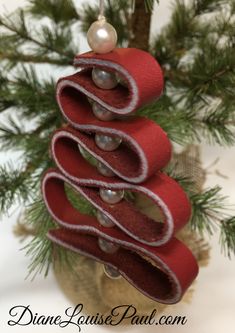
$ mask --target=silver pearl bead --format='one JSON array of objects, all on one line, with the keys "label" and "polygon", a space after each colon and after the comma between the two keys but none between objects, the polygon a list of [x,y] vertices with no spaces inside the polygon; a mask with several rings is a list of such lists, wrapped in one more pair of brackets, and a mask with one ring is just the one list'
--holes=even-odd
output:
[{"label": "silver pearl bead", "polygon": [[103,201],[107,203],[113,205],[111,204],[116,204],[120,202],[123,199],[124,195],[124,190],[115,191],[108,189],[104,189],[100,188],[100,195]]},{"label": "silver pearl bead", "polygon": [[110,228],[114,227],[115,225],[105,214],[99,211],[98,210],[96,216],[98,221],[101,225],[105,227]]},{"label": "silver pearl bead", "polygon": [[97,103],[93,103],[92,107],[93,113],[96,117],[97,118],[102,121],[110,121],[114,119],[114,117],[113,113],[107,110],[98,104]]},{"label": "silver pearl bead", "polygon": [[94,22],[90,27],[88,31],[87,36],[88,43],[91,49],[95,52],[100,54],[104,54],[110,52],[116,47],[117,41],[117,34],[115,28],[110,24],[106,22],[105,18],[101,18],[100,20]]},{"label": "silver pearl bead", "polygon": [[121,275],[118,270],[117,270],[111,266],[109,265],[104,265],[103,268],[104,268],[104,272],[109,278],[114,279],[120,279],[121,277]]},{"label": "silver pearl bead", "polygon": [[122,139],[117,137],[107,136],[109,135],[96,134],[95,137],[95,141],[98,147],[103,150],[106,151],[113,151],[117,149],[118,148],[122,141]]},{"label": "silver pearl bead", "polygon": [[78,143],[78,147],[81,154],[83,158],[91,164],[95,166],[97,165],[97,160],[85,149],[80,145]]},{"label": "silver pearl bead", "polygon": [[118,250],[119,246],[111,242],[105,240],[101,238],[98,239],[98,244],[101,250],[106,253],[112,254],[116,252]]},{"label": "silver pearl bead", "polygon": [[115,176],[114,172],[103,164],[102,162],[98,161],[97,164],[97,169],[100,173],[101,174],[106,177],[111,177]]},{"label": "silver pearl bead", "polygon": [[97,68],[93,68],[92,73],[92,79],[96,86],[100,88],[105,90],[109,90],[115,88],[118,84],[115,73],[114,73]]}]

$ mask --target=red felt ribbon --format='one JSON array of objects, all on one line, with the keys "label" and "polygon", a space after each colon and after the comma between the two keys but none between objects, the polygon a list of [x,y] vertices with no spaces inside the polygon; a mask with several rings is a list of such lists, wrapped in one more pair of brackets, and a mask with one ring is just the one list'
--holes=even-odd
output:
[{"label": "red felt ribbon", "polygon": [[[54,133],[51,146],[52,155],[60,171],[51,169],[45,174],[42,184],[43,195],[49,212],[62,228],[50,231],[48,236],[53,241],[75,251],[117,268],[124,277],[144,294],[155,300],[165,303],[173,303],[178,301],[196,276],[198,268],[195,260],[188,248],[172,236],[189,221],[191,210],[189,200],[180,186],[173,179],[158,171],[168,163],[171,155],[171,146],[166,134],[157,124],[143,117],[131,117],[108,122],[99,121],[93,115],[86,96],[114,113],[124,115],[132,113],[138,108],[160,96],[163,89],[163,79],[160,67],[154,58],[147,53],[136,49],[117,49],[108,54],[98,55],[91,52],[75,58],[75,64],[81,68],[79,72],[71,76],[60,79],[57,86],[57,99],[64,116],[72,126],[64,127]],[[163,223],[155,221],[138,211],[131,202],[124,200],[113,206],[108,205],[99,196],[99,188],[107,188],[116,190],[123,189],[144,194],[158,206],[164,218]],[[79,213],[66,198],[65,184],[69,184],[95,207],[109,217],[116,226],[110,229],[100,226],[95,218]],[[127,83],[127,88],[120,85],[112,90],[107,91],[97,88],[91,78],[91,70],[94,66],[107,70],[117,72]],[[94,141],[94,133],[120,136],[124,143],[114,152],[105,152],[97,147]],[[110,178],[104,177],[82,157],[78,149],[78,144],[85,148],[97,159],[113,170],[115,176]],[[98,236],[121,246],[115,254],[107,254],[100,249],[97,242]],[[149,261],[153,262],[154,266]]]},{"label": "red felt ribbon", "polygon": [[[156,301],[169,304],[178,302],[197,274],[198,267],[194,258],[188,248],[182,243],[175,238],[162,246],[154,247],[135,240],[121,231],[120,227],[107,228],[98,224],[95,217],[82,214],[76,209],[73,206],[66,196],[65,185],[70,185],[75,190],[89,200],[93,196],[98,197],[96,189],[79,185],[71,181],[64,175],[55,169],[51,169],[45,174],[42,185],[43,193],[48,210],[53,218],[61,228],[49,231],[48,237],[54,242],[76,252],[87,256],[105,264],[108,264],[120,271],[121,275],[144,294]],[[118,251],[113,254],[108,254],[102,251],[98,245],[98,238],[102,238],[115,244],[120,245]],[[119,211],[124,214],[125,221],[125,205],[123,202],[116,205],[114,214]],[[97,209],[104,208],[101,202]]]}]

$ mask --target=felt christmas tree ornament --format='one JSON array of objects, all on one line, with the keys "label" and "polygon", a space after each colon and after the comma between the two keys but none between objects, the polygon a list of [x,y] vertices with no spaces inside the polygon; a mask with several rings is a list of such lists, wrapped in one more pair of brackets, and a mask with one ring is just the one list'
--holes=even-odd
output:
[{"label": "felt christmas tree ornament", "polygon": [[[163,92],[163,76],[160,66],[150,54],[141,50],[130,48],[113,48],[114,41],[112,29],[106,23],[102,16],[89,33],[90,45],[95,44],[94,51],[75,57],[74,64],[80,69],[77,73],[60,79],[57,86],[57,100],[62,113],[69,125],[54,132],[51,143],[51,152],[57,168],[48,170],[42,180],[42,193],[49,212],[60,227],[48,232],[49,239],[59,245],[104,264],[107,275],[111,278],[123,277],[143,294],[155,301],[167,304],[177,303],[198,274],[198,267],[195,257],[185,245],[174,237],[175,233],[186,225],[191,215],[191,205],[186,195],[177,182],[161,171],[171,159],[171,145],[166,133],[155,123],[143,117],[129,116],[141,107],[159,98]],[[148,197],[158,209],[160,217],[157,221],[143,213],[131,202],[123,198],[126,190]],[[82,214],[74,207],[67,197],[66,190],[67,185],[91,203],[96,210],[98,218]],[[102,167],[98,167],[89,163],[84,157],[79,147],[88,152]],[[99,29],[106,31],[108,40],[97,41]],[[105,53],[102,44],[106,41],[110,52]]]}]

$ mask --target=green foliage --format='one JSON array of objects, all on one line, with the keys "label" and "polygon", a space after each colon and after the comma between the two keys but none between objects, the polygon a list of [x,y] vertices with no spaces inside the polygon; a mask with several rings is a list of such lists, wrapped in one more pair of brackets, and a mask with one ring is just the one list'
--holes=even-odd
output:
[{"label": "green foliage", "polygon": [[209,189],[202,193],[198,194],[198,193],[191,196],[191,200],[193,205],[193,215],[191,221],[192,228],[202,234],[205,230],[212,235],[214,231],[215,225],[215,221],[221,217],[224,218],[224,208],[223,204],[224,204],[225,197],[220,195],[221,188],[217,185],[216,187]]},{"label": "green foliage", "polygon": [[29,12],[35,17],[39,18],[43,18],[47,17],[57,24],[64,24],[66,27],[68,20],[71,24],[71,22],[80,19],[73,1],[69,0],[63,1],[65,0],[29,0]]},{"label": "green foliage", "polygon": [[94,207],[85,199],[76,191],[70,186],[66,184],[65,187],[66,196],[74,208],[78,210],[83,214],[91,215],[95,216],[96,211]]},{"label": "green foliage", "polygon": [[235,141],[234,130],[234,116],[233,112],[234,106],[232,102],[228,100],[227,102],[221,101],[217,104],[212,105],[208,104],[205,106],[200,103],[196,106],[189,107],[183,106],[174,102],[174,98],[164,96],[158,101],[139,110],[138,114],[149,118],[158,123],[167,133],[171,140],[181,145],[196,142],[200,143],[206,140],[210,143],[216,143],[222,145],[233,145]]},{"label": "green foliage", "polygon": [[53,248],[51,242],[47,239],[46,235],[49,229],[54,227],[54,223],[47,211],[45,205],[43,201],[37,198],[34,203],[29,206],[25,213],[25,222],[33,228],[34,228],[37,234],[24,248],[26,251],[26,255],[31,257],[31,262],[29,268],[29,274],[45,271],[45,275],[47,275],[50,264],[52,261],[53,252]]},{"label": "green foliage", "polygon": [[[56,227],[39,196],[41,174],[53,164],[49,152],[50,134],[64,123],[55,99],[55,80],[49,74],[46,79],[39,76],[35,66],[39,64],[50,65],[48,73],[60,65],[64,70],[72,65],[74,54],[78,53],[78,24],[85,35],[92,21],[97,20],[98,6],[91,6],[84,2],[78,11],[73,0],[28,0],[28,6],[10,15],[0,15],[0,61],[1,65],[0,84],[0,137],[1,151],[18,151],[20,167],[16,168],[11,164],[0,166],[0,211],[6,213],[14,204],[30,205],[26,212],[26,222],[36,228],[37,234],[26,248],[31,260],[30,272],[43,271],[47,274],[50,263],[56,259],[69,265],[72,255],[69,251],[53,247],[46,237],[48,229]],[[158,34],[153,36],[150,51],[159,61],[163,69],[166,82],[165,92],[160,100],[139,110],[137,114],[148,117],[159,124],[167,133],[171,140],[181,145],[202,142],[216,143],[224,146],[234,144],[235,106],[235,70],[234,43],[235,27],[234,23],[235,5],[234,0],[226,0],[226,12],[223,8],[225,4],[224,0],[193,0],[188,2],[181,0],[175,0],[172,6],[172,15],[170,21]],[[191,226],[194,231],[204,235],[206,233],[213,234],[216,228],[221,230],[221,242],[224,253],[230,257],[235,248],[235,227],[234,217],[228,216],[225,210],[226,204],[220,188],[216,187],[200,193],[195,193],[191,180],[175,173],[171,165],[166,172],[176,179],[187,192],[192,202],[193,208]],[[106,17],[117,29],[120,46],[127,46],[133,35],[132,28],[133,0],[107,0],[105,10]],[[94,214],[94,208],[70,188],[66,188],[68,197],[72,204],[84,214]],[[145,0],[146,9],[151,11],[156,0]],[[134,200],[133,194],[126,192],[125,200]]]},{"label": "green foliage", "polygon": [[227,197],[221,194],[222,189],[218,186],[205,190],[199,193],[195,191],[195,185],[191,179],[177,172],[177,168],[174,164],[170,163],[166,169],[167,174],[176,180],[186,192],[190,200],[192,207],[192,213],[189,225],[194,232],[199,233],[201,237],[208,235],[212,236],[218,229],[220,233],[220,241],[222,250],[230,259],[235,253],[235,217],[228,216],[232,209],[227,203]]},{"label": "green foliage", "polygon": [[226,255],[230,258],[234,255],[235,243],[235,218],[233,217],[228,217],[228,218],[223,220],[222,222],[221,231],[220,241],[222,245],[222,249],[225,254]]},{"label": "green foliage", "polygon": [[230,259],[232,254],[235,255],[235,217],[230,217],[228,213],[229,208],[226,202],[226,197],[221,194],[221,188],[218,186],[206,190],[202,193],[189,196],[192,203],[193,211],[191,222],[191,226],[194,231],[199,232],[202,236],[206,231],[209,235],[213,235],[216,230],[220,228],[220,241],[223,251]]},{"label": "green foliage", "polygon": [[[146,107],[143,113],[155,120],[166,129],[172,140],[178,143],[193,142],[200,142],[205,139],[210,143],[216,143],[222,145],[230,145],[234,144],[235,114],[234,100],[235,92],[234,84],[235,76],[234,41],[234,26],[233,22],[234,8],[230,5],[226,11],[221,9],[225,1],[191,1],[188,5],[182,0],[177,0],[174,5],[171,20],[155,38],[152,47],[152,53],[160,62],[164,70],[166,82],[165,100],[150,107]],[[174,124],[181,129],[175,132]],[[162,113],[166,106],[168,115]]]},{"label": "green foliage", "polygon": [[47,238],[47,234],[49,229],[55,228],[54,222],[48,213],[48,212],[42,199],[35,199],[34,203],[29,206],[25,213],[25,222],[36,232],[36,236],[22,249],[26,252],[26,254],[30,259],[30,264],[28,268],[28,276],[31,276],[33,278],[39,273],[43,272],[46,277],[48,273],[51,263],[58,262],[59,266],[65,270],[70,269],[72,271],[75,254],[72,252],[63,250],[62,248],[58,246],[54,247],[51,241]]},{"label": "green foliage", "polygon": [[0,210],[2,214],[7,214],[10,209],[14,203],[20,204],[29,200],[32,194],[29,189],[35,181],[30,177],[30,173],[24,167],[15,169],[11,162],[6,165],[0,166]]},{"label": "green foliage", "polygon": [[[51,20],[51,22],[38,24],[37,21],[33,23],[29,18],[29,14],[23,10],[19,10],[10,15],[0,16],[0,27],[4,28],[5,33],[1,33],[0,44],[0,59],[10,60],[10,65],[15,66],[19,61],[23,62],[40,63],[48,63],[58,65],[67,65],[72,64],[73,57],[78,51],[77,46],[72,43],[72,25],[64,25],[64,20],[57,22]],[[27,48],[27,53],[23,50]]]}]

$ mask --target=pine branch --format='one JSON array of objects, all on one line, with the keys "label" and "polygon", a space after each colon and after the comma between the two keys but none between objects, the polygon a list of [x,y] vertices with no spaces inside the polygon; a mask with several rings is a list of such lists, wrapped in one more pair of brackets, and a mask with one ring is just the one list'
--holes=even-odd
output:
[{"label": "pine branch", "polygon": [[47,276],[50,268],[51,264],[58,262],[60,268],[64,270],[72,270],[75,275],[77,273],[73,269],[73,265],[74,261],[77,256],[75,253],[65,249],[62,247],[55,245],[47,238],[47,234],[50,229],[54,229],[56,227],[54,222],[48,212],[45,205],[44,201],[40,198],[33,202],[25,212],[25,217],[24,224],[36,231],[36,236],[22,249],[27,252],[25,253],[30,259],[30,263],[28,269],[28,277],[32,277],[33,280],[38,273]]},{"label": "pine branch", "polygon": [[[49,114],[53,114],[57,120],[61,119],[58,106],[55,100],[55,80],[49,77],[47,80],[39,78],[36,72],[34,67],[30,66],[19,66],[13,77],[3,76],[0,79],[3,83],[0,87],[0,105],[8,107],[13,106],[17,107],[17,114],[28,119],[36,118],[36,119],[40,116],[41,120],[45,117],[47,118]],[[52,125],[49,122],[48,125]]]},{"label": "pine branch", "polygon": [[0,166],[0,208],[1,214],[7,214],[10,208],[15,204],[21,204],[26,202],[33,196],[33,190],[31,193],[30,189],[34,187],[34,180],[30,176],[31,172],[23,167],[20,170],[19,166],[16,170],[12,164],[8,163],[9,164]]},{"label": "pine branch", "polygon": [[191,226],[193,231],[197,231],[203,236],[206,231],[209,235],[213,235],[216,230],[220,229],[220,241],[222,250],[229,258],[233,254],[235,254],[235,217],[228,214],[228,206],[226,202],[227,197],[223,196],[220,192],[221,192],[221,187],[217,186],[199,194],[195,194],[190,197],[192,204],[193,210],[193,214],[191,220]]},{"label": "pine branch", "polygon": [[193,207],[193,214],[191,220],[191,225],[193,230],[198,231],[201,235],[206,231],[211,235],[214,233],[216,226],[215,222],[221,218],[221,221],[224,217],[224,211],[223,202],[225,201],[225,197],[220,195],[221,188],[218,186],[210,189],[202,193],[196,194],[190,197]]},{"label": "pine branch", "polygon": [[66,25],[69,20],[71,23],[80,19],[73,1],[69,0],[63,1],[65,0],[29,0],[29,12],[35,17],[39,18],[43,18],[47,17],[57,24],[61,24]]},{"label": "pine branch", "polygon": [[0,50],[0,61],[4,60],[8,60],[10,63],[10,67],[16,66],[19,62],[24,63],[43,64],[48,64],[62,66],[67,66],[67,64],[65,64],[63,59],[54,59],[50,57],[37,55],[33,54],[26,54],[19,52],[16,50],[9,52],[4,52]]},{"label": "pine branch", "polygon": [[[22,66],[14,75],[11,79],[1,76],[0,81],[4,84],[0,89],[0,102],[3,107],[18,107],[17,112],[17,116],[8,115],[4,120],[0,126],[0,138],[2,150],[19,150],[22,154],[21,159],[24,166],[20,169],[16,170],[11,166],[2,167],[0,171],[1,186],[1,192],[0,194],[2,211],[6,212],[10,207],[16,203],[26,203],[35,195],[35,191],[39,190],[39,185],[42,172],[54,163],[50,162],[49,153],[49,144],[51,133],[61,125],[62,120],[54,97],[55,81],[50,79],[47,81],[39,79],[33,67],[26,67]],[[28,130],[25,126],[25,119],[29,120],[33,118],[34,124]],[[2,100],[2,97],[7,90],[8,96],[8,101]]]},{"label": "pine branch", "polygon": [[[145,109],[144,114],[160,124],[165,130],[173,141],[182,144],[186,143],[199,142],[205,139],[210,143],[216,143],[222,145],[232,145],[235,141],[234,105],[235,99],[234,83],[235,79],[234,42],[234,26],[232,16],[232,11],[223,13],[217,11],[224,6],[224,1],[194,1],[188,4],[182,0],[176,0],[170,22],[157,37],[152,47],[152,51],[164,68],[164,74],[166,81],[166,89],[165,94],[168,98],[168,105],[164,102]],[[206,21],[201,21],[201,16],[209,12],[213,15]],[[167,111],[164,115],[164,107]]]},{"label": "pine branch", "polygon": [[18,121],[15,119],[10,115],[6,120],[6,121],[5,125],[1,125],[0,129],[0,133],[1,147],[4,152],[4,150],[6,151],[10,149],[18,150],[19,148],[21,149],[24,144],[25,140],[27,140],[27,137],[28,133],[23,130],[22,129]]},{"label": "pine branch", "polygon": [[146,106],[138,111],[137,114],[148,117],[160,125],[167,133],[171,140],[181,145],[193,143],[201,143],[203,139],[210,143],[214,143],[222,145],[232,145],[235,141],[235,136],[234,107],[233,103],[222,102],[217,104],[205,106],[200,104],[196,107],[192,108],[181,107],[173,98],[169,98],[166,91],[166,95],[158,101]]},{"label": "pine branch", "polygon": [[220,239],[221,249],[224,254],[230,258],[235,254],[235,216],[228,216],[231,209],[227,204],[227,197],[221,194],[222,189],[218,186],[202,191],[204,192],[195,193],[195,184],[190,178],[178,172],[177,167],[173,164],[169,164],[165,171],[169,176],[176,180],[188,195],[189,198],[192,205],[192,215],[190,221],[190,226],[193,231],[199,233],[202,238],[207,234],[211,236],[218,230],[220,230]]},{"label": "pine branch", "polygon": [[67,65],[72,64],[72,60],[74,55],[78,52],[77,48],[71,43],[72,39],[72,35],[71,28],[58,25],[55,24],[50,27],[41,24],[40,30],[36,30],[28,27],[28,22],[27,22],[25,13],[23,10],[19,10],[12,15],[7,17],[0,16],[0,26],[6,29],[7,33],[6,32],[1,43],[5,42],[0,49],[2,50],[0,53],[4,55],[4,49],[3,47],[6,40],[14,42],[14,47],[18,47],[27,42],[31,44],[33,48],[35,56],[42,56],[50,54],[53,56],[58,56],[62,58],[64,63],[67,63]]},{"label": "pine branch", "polygon": [[233,53],[231,47],[227,45],[221,49],[217,45],[217,40],[206,38],[200,43],[200,50],[195,57],[193,66],[190,69],[190,80],[189,85],[188,104],[199,100],[201,101],[202,96],[209,96],[226,98],[230,98],[234,96],[234,90],[233,86],[235,82],[235,61],[232,55]]},{"label": "pine branch", "polygon": [[[202,14],[207,13],[209,9],[212,11],[219,7],[212,6],[212,1],[203,2],[203,4],[199,1],[195,1],[187,6],[183,0],[177,0],[174,9],[170,23],[165,27],[161,33],[156,39],[152,47],[152,51],[159,60],[165,69],[165,76],[175,88],[181,89],[181,93],[187,103],[187,107],[191,107],[193,103],[206,101],[208,95],[213,97],[228,98],[234,94],[233,84],[234,80],[234,56],[233,58],[234,48],[232,42],[234,34],[234,25],[229,22],[232,21],[232,14],[227,14],[221,13],[212,15],[206,22],[200,20]],[[219,41],[227,35],[225,42],[222,45]],[[222,6],[223,1],[213,1]],[[200,9],[196,9],[199,5]]]},{"label": "pine branch", "polygon": [[74,208],[80,211],[82,214],[91,215],[95,216],[96,215],[95,211],[96,212],[95,208],[85,199],[76,191],[70,186],[66,184],[65,187],[66,196]]},{"label": "pine branch", "polygon": [[222,247],[222,250],[226,256],[228,256],[231,260],[232,255],[234,255],[235,253],[235,217],[231,217],[222,221],[221,228],[220,242]]},{"label": "pine branch", "polygon": [[28,268],[28,276],[34,273],[33,277],[35,277],[37,273],[44,271],[45,276],[47,275],[53,258],[53,250],[52,243],[45,237],[49,229],[54,227],[53,221],[46,209],[44,202],[41,200],[37,200],[26,210],[25,215],[25,223],[36,229],[37,235],[22,249],[26,250],[26,255],[30,257],[30,264]]},{"label": "pine branch", "polygon": [[222,0],[194,0],[192,5],[196,15],[201,15],[207,13],[209,13],[214,11],[218,11],[221,9],[222,5],[225,2]]},{"label": "pine branch", "polygon": [[11,99],[11,92],[8,85],[8,80],[1,72],[0,77],[0,112],[2,112],[16,105],[15,100]]},{"label": "pine branch", "polygon": [[232,146],[235,141],[235,122],[234,105],[229,103],[227,104],[222,103],[214,107],[208,107],[205,114],[202,119],[202,123],[204,127],[202,129],[203,136],[207,136],[209,143],[216,143],[216,144]]}]

